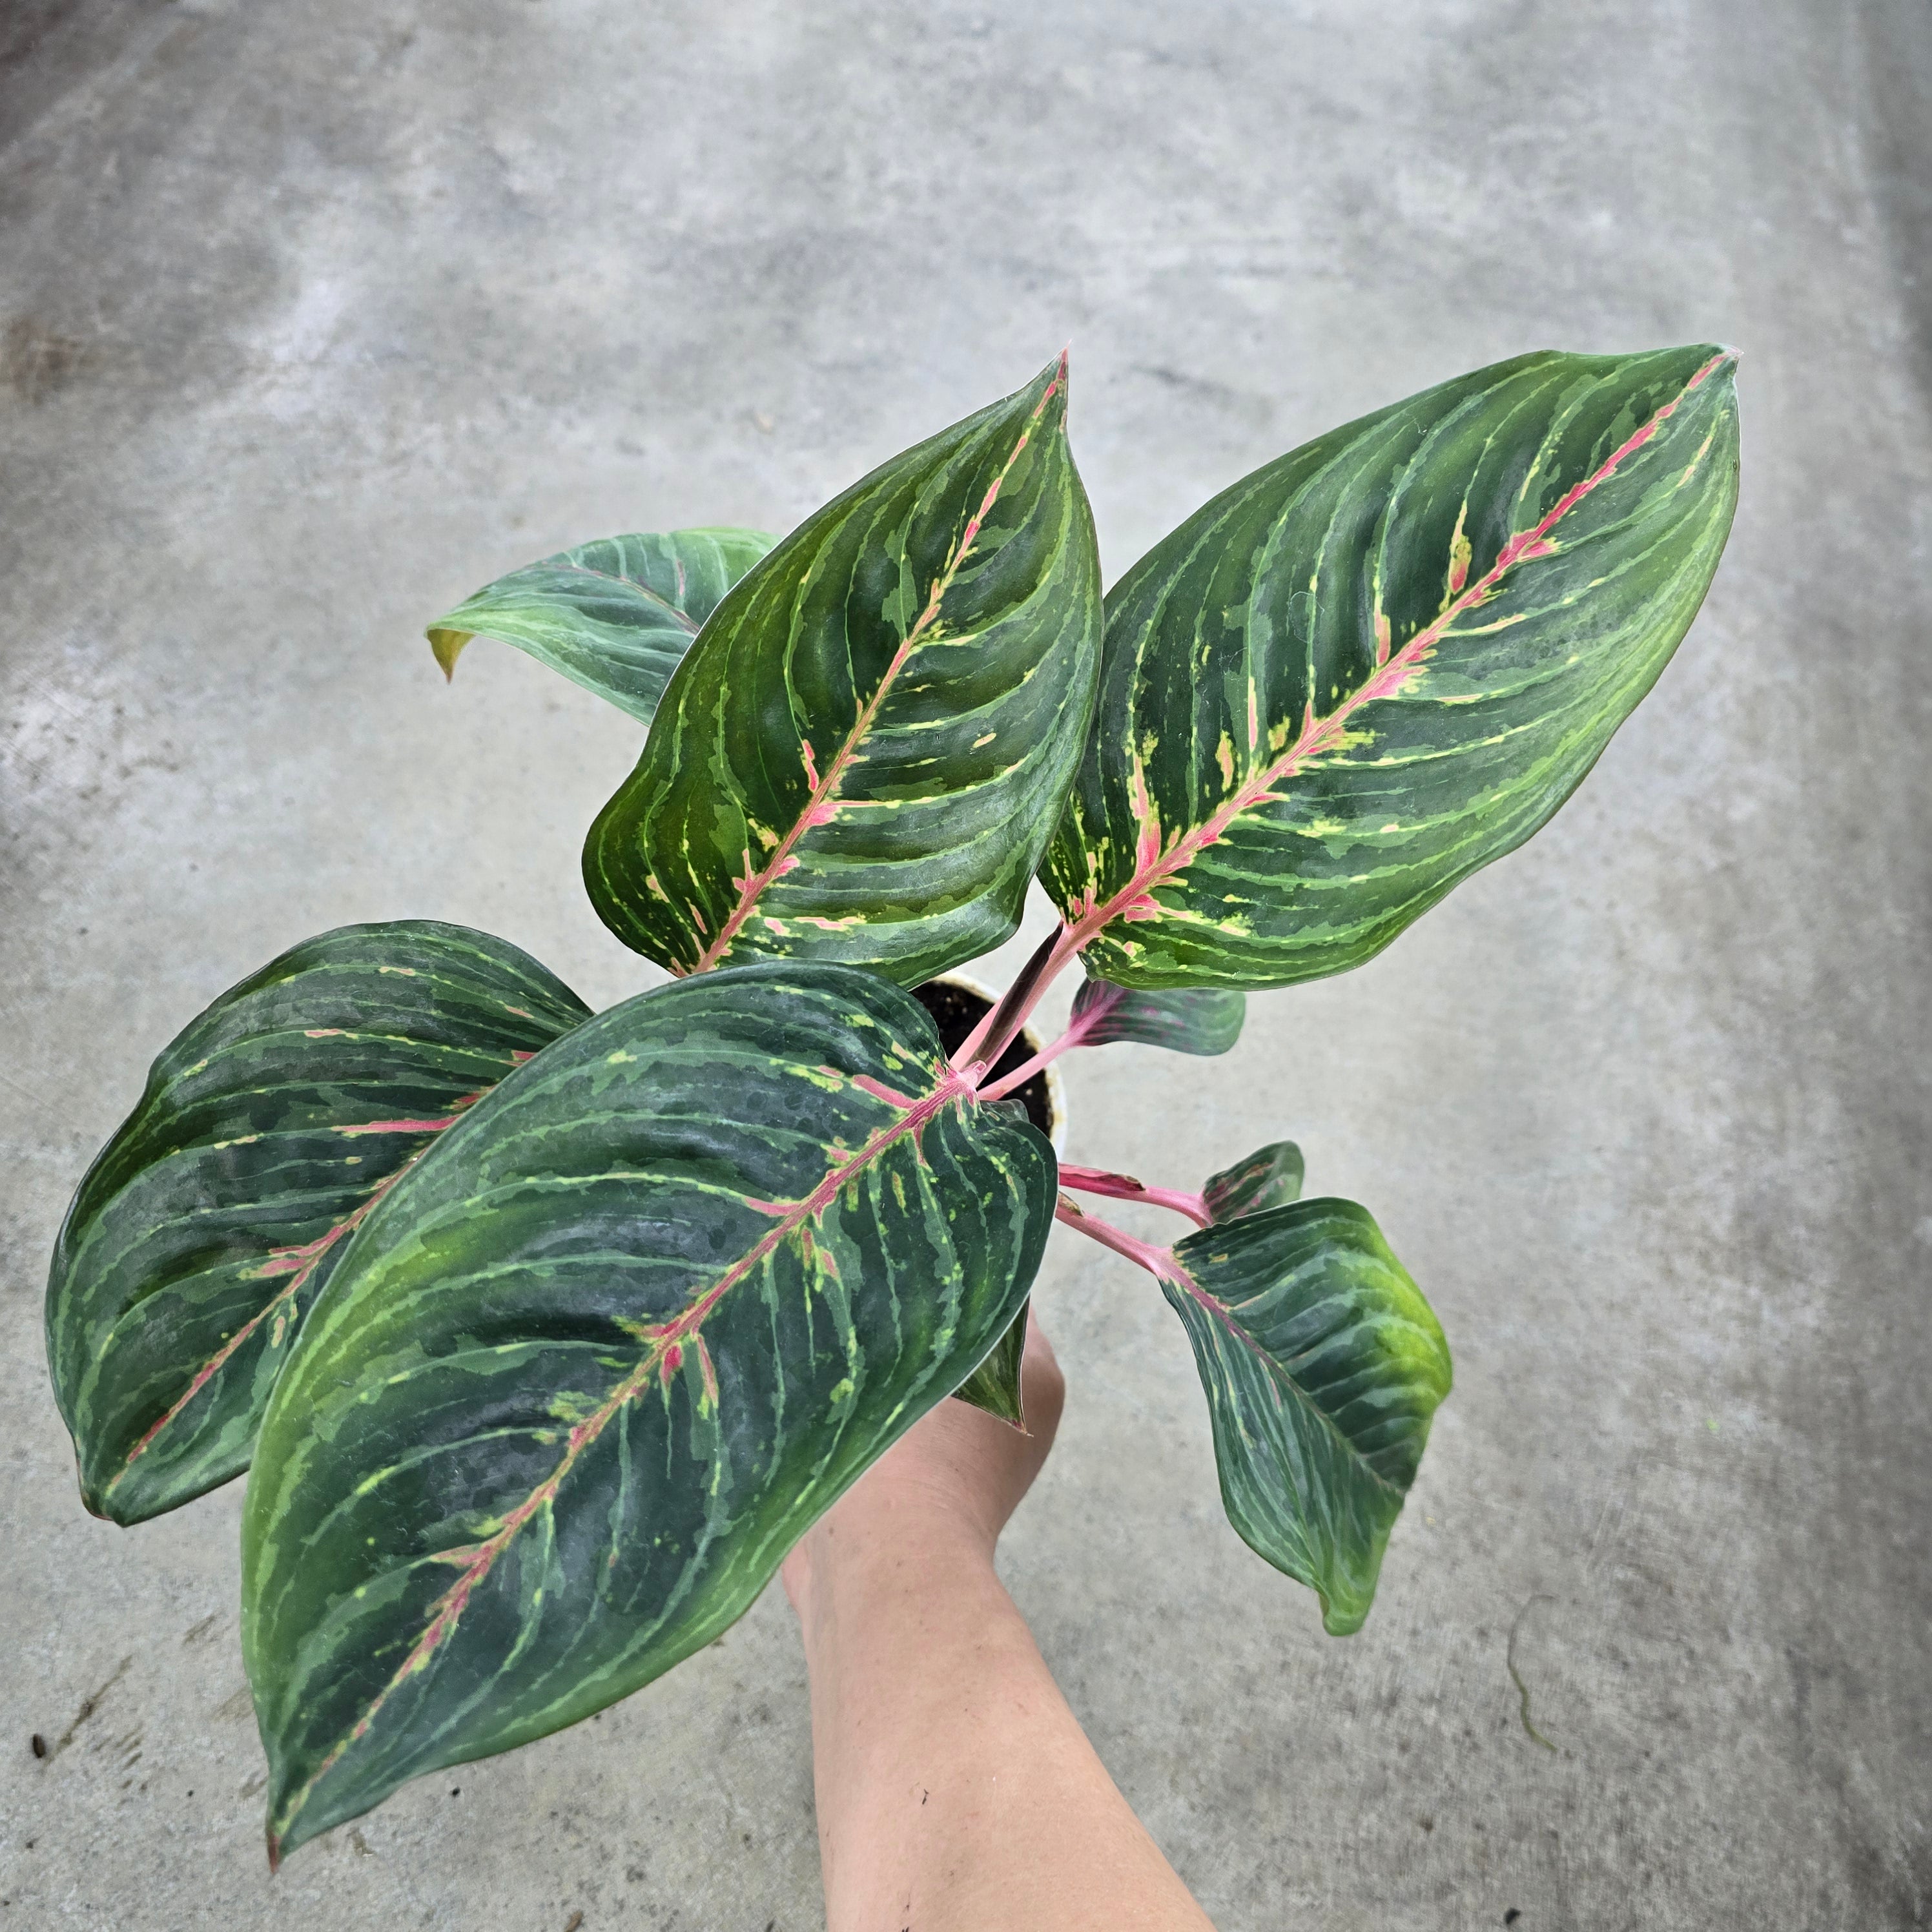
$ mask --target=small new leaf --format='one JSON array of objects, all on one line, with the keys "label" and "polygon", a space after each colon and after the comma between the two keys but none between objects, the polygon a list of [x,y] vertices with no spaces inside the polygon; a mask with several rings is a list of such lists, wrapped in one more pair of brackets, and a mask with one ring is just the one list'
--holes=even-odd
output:
[{"label": "small new leaf", "polygon": [[1122,1042],[1148,1044],[1189,1054],[1211,1058],[1226,1053],[1237,1042],[1244,1022],[1246,997],[1239,992],[1208,987],[1143,993],[1090,976],[1084,982],[1075,998],[1072,1018],[1083,1047]]},{"label": "small new leaf", "polygon": [[1202,1192],[1210,1222],[1218,1225],[1298,1201],[1306,1177],[1304,1156],[1295,1142],[1284,1141],[1270,1144],[1211,1177]]},{"label": "small new leaf", "polygon": [[1367,1616],[1389,1534],[1418,1467],[1433,1412],[1451,1385],[1449,1353],[1432,1312],[1363,1208],[1330,1198],[1297,1203],[1202,1231],[1178,1244],[1161,1285],[1188,1330],[1209,1406],[1224,1505],[1234,1528],[1267,1562],[1317,1591],[1330,1634],[1352,1634]]},{"label": "small new leaf", "polygon": [[508,643],[648,724],[668,681],[701,626],[730,587],[771,549],[775,539],[761,532],[729,527],[621,536],[566,550],[496,580],[428,627],[427,636],[446,676],[452,676],[457,658],[472,635],[485,634]]}]

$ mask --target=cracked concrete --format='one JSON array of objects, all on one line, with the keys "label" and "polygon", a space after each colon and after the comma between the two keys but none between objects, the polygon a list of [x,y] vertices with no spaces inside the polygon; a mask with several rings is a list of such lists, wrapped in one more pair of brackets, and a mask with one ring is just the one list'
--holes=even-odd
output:
[{"label": "cracked concrete", "polygon": [[644,976],[584,903],[574,872],[580,832],[634,751],[631,727],[502,648],[479,645],[446,689],[419,638],[426,617],[488,578],[568,541],[731,520],[782,529],[880,457],[1022,381],[1070,337],[1075,436],[1112,574],[1214,489],[1306,435],[1470,365],[1534,346],[1740,345],[1745,490],[1730,554],[1705,614],[1654,695],[1556,825],[1462,890],[1370,968],[1254,1002],[1246,1040],[1207,1066],[1139,1048],[1070,1070],[1078,1157],[1192,1182],[1286,1132],[1307,1149],[1311,1186],[1369,1203],[1431,1297],[1457,1353],[1456,1386],[1364,1631],[1322,1636],[1312,1600],[1254,1559],[1226,1527],[1201,1403],[1178,1325],[1126,1265],[1063,1238],[1040,1299],[1074,1391],[1054,1465],[1010,1539],[1010,1580],[1103,1756],[1219,1924],[1421,1931],[1920,1926],[1932,1918],[1932,8],[1924,0],[1205,0],[801,8],[764,0],[20,0],[0,24],[0,1924],[806,1928],[820,1923],[802,1666],[781,1602],[764,1602],[716,1647],[598,1721],[424,1782],[300,1855],[272,1884],[259,1840],[261,1769],[236,1641],[237,1487],[134,1533],[86,1517],[46,1385],[39,1329],[43,1271],[58,1216],[153,1054],[213,994],[305,933],[361,918],[419,914],[503,932],[544,958],[596,1004]]}]

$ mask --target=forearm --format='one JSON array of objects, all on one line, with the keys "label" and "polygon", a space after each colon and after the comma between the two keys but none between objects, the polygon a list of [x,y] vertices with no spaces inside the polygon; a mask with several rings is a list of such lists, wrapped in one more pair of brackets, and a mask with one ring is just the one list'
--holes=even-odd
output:
[{"label": "forearm", "polygon": [[1082,1731],[992,1567],[990,1546],[968,1530],[908,1509],[861,1523],[828,1523],[818,1530],[800,1604],[810,1671],[818,1820],[830,1932],[1205,1932],[1208,1922],[1120,1796]]}]

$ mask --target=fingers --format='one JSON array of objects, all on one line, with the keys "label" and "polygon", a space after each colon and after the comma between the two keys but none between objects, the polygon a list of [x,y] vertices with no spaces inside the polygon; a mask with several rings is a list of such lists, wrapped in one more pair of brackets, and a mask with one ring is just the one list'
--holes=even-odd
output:
[{"label": "fingers", "polygon": [[[788,1598],[800,1611],[816,1565],[832,1562],[836,1547],[861,1550],[872,1540],[898,1544],[932,1528],[963,1525],[988,1562],[1001,1529],[1036,1478],[1052,1447],[1064,1408],[1066,1382],[1049,1340],[1036,1313],[1029,1318],[1022,1363],[1024,1431],[968,1404],[945,1400],[919,1420],[806,1534],[785,1561],[781,1574]],[[837,1535],[828,1544],[825,1532],[836,1528]]]}]

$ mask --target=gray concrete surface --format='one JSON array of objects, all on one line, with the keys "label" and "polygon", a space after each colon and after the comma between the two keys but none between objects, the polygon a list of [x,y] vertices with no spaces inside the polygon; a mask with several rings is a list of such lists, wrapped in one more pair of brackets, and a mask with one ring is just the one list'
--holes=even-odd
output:
[{"label": "gray concrete surface", "polygon": [[258,1835],[262,1777],[236,1644],[238,1487],[135,1533],[89,1520],[45,1382],[39,1315],[46,1255],[83,1163],[136,1094],[151,1054],[209,997],[297,938],[332,924],[419,914],[505,933],[607,1003],[643,982],[583,900],[575,853],[588,817],[628,766],[626,721],[500,646],[476,646],[445,689],[418,627],[477,583],[569,540],[728,519],[783,529],[875,460],[1023,380],[1070,338],[1076,434],[1111,572],[1220,484],[1300,438],[1433,380],[1534,346],[1742,346],[1746,484],[1731,552],[1670,671],[1549,832],[1462,890],[1381,961],[1348,978],[1256,1001],[1234,1060],[1214,1066],[1135,1048],[1072,1070],[1082,1157],[1194,1178],[1290,1132],[1312,1184],[1370,1203],[1442,1313],[1456,1353],[1456,1390],[1365,1633],[1326,1640],[1306,1595],[1276,1577],[1226,1526],[1178,1325],[1124,1264],[1062,1239],[1040,1304],[1071,1370],[1063,1447],[1010,1538],[1013,1587],[1103,1757],[1226,1931],[1921,1926],[1932,1917],[1932,7],[1925,0],[1201,0],[1187,6],[620,0],[17,0],[0,20],[0,1926],[548,1928],[820,1924],[800,1653],[776,1592],[710,1651],[601,1720],[410,1790],[269,1881]]}]

